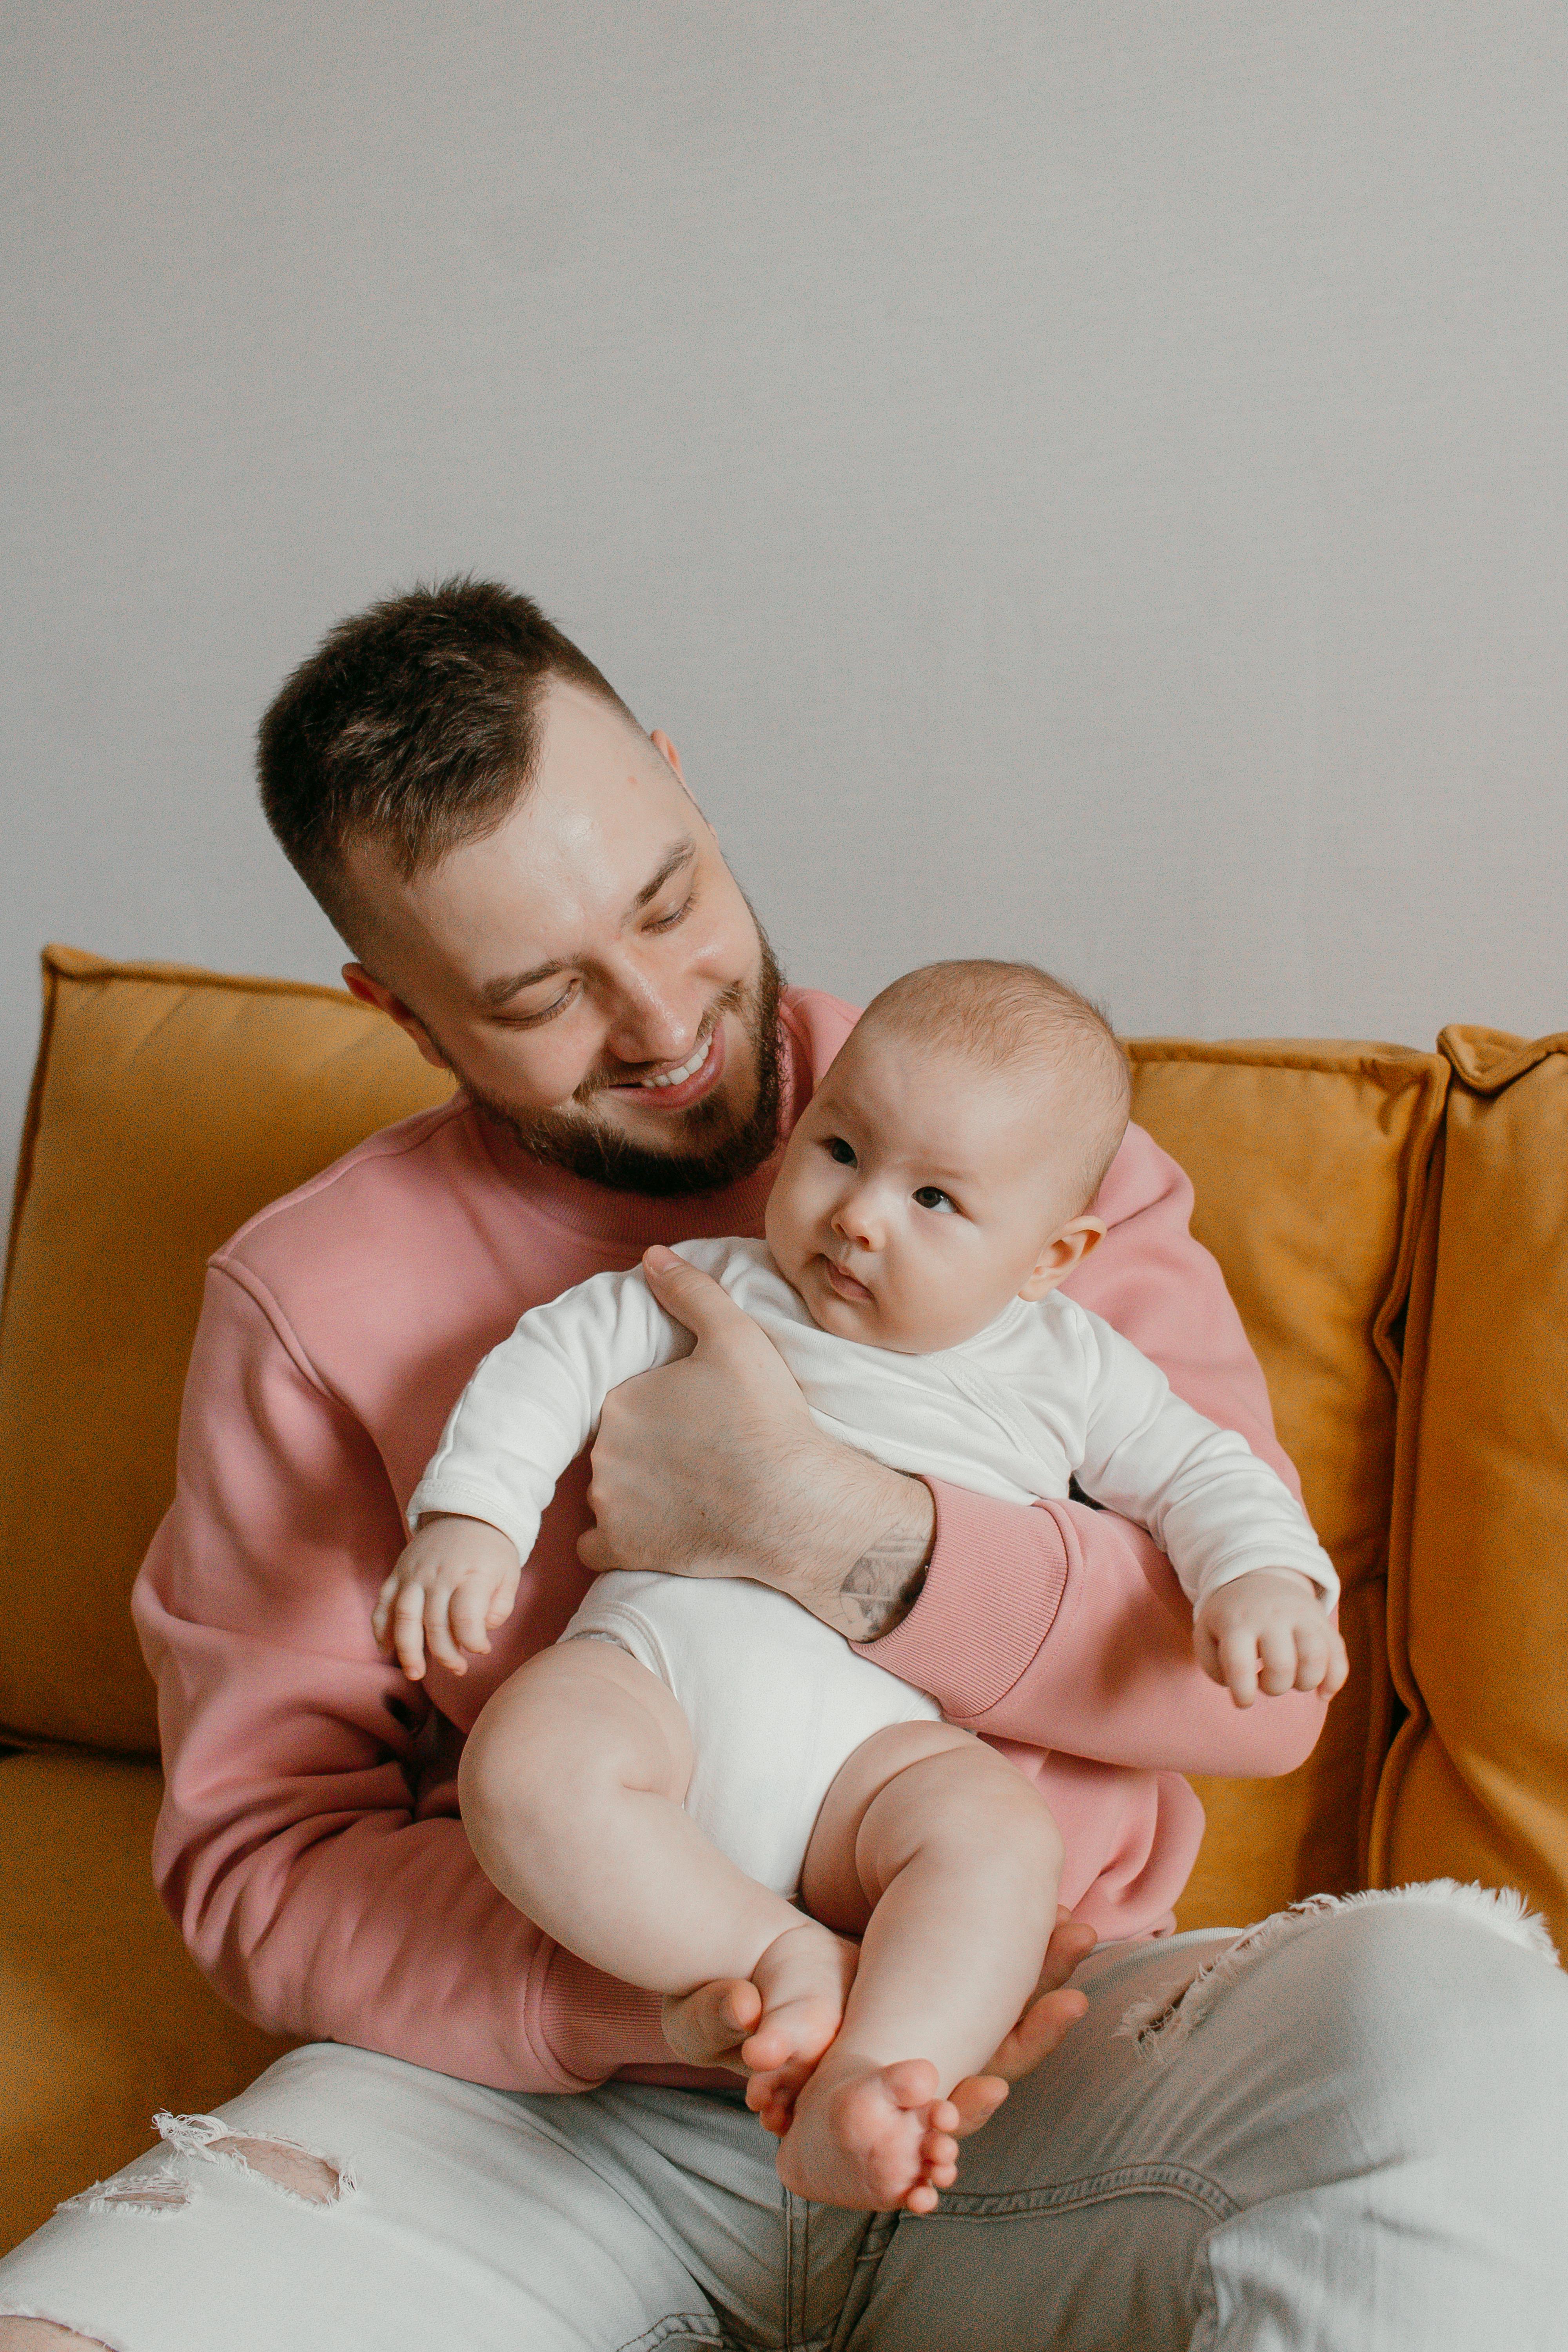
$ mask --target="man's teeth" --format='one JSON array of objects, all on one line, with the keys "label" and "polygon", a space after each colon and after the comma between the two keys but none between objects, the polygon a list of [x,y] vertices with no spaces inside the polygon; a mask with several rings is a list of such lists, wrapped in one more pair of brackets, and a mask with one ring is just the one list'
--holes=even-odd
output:
[{"label": "man's teeth", "polygon": [[707,1060],[711,1040],[708,1039],[700,1043],[688,1061],[676,1069],[638,1083],[644,1088],[666,1088],[679,1084],[694,1076]]}]

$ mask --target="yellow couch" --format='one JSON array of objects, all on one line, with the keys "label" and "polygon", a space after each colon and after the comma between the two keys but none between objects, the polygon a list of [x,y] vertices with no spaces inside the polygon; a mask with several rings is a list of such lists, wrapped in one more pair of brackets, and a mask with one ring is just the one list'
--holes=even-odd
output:
[{"label": "yellow couch", "polygon": [[[1520,1886],[1568,1940],[1568,1034],[1530,1045],[1481,1029],[1447,1029],[1434,1054],[1383,1045],[1135,1043],[1136,1114],[1195,1180],[1198,1233],[1219,1257],[1268,1375],[1283,1440],[1301,1469],[1308,1504],[1342,1573],[1353,1673],[1311,1760],[1283,1781],[1205,1785],[1210,1830],[1183,1907],[1183,1925],[1247,1921],[1304,1894],[1444,1874]],[[445,1087],[390,1025],[332,990],[101,960],[58,947],[46,953],[43,1041],[22,1144],[0,1347],[0,2246],[37,2226],[57,2200],[146,2147],[154,2108],[207,2109],[233,2093],[279,2049],[207,1990],[151,1892],[146,1854],[159,1794],[154,1698],[128,1623],[128,1588],[171,1489],[179,1394],[206,1253],[249,1214],[382,1125],[439,1099]]]}]

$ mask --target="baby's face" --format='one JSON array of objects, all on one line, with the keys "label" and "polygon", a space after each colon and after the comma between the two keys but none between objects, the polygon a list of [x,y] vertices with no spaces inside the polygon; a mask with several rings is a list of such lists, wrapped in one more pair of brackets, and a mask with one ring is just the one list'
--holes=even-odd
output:
[{"label": "baby's face", "polygon": [[820,1327],[838,1336],[898,1352],[924,1353],[958,1344],[987,1326],[1015,1296],[1041,1297],[1080,1255],[1080,1244],[1056,1264],[1068,1151],[1052,1148],[1048,1099],[1008,1072],[985,1070],[955,1053],[930,1051],[895,1031],[854,1031],[794,1129],[769,1201],[764,1232],[773,1257]]}]

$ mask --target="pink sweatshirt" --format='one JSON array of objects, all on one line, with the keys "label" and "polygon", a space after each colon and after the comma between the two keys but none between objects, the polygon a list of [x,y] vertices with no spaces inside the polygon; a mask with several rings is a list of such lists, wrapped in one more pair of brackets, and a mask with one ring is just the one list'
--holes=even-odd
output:
[{"label": "pink sweatshirt", "polygon": [[[254,1219],[213,1258],[183,1407],[176,1494],[137,1582],[135,1621],[158,1687],[167,1786],[153,1853],[157,1883],[199,1964],[238,2009],[278,2032],[361,2045],[496,2087],[569,2091],[631,2067],[682,2082],[658,2032],[657,1998],[608,1979],[543,1937],[482,1876],[457,1817],[456,1755],[486,1697],[521,1660],[557,1636],[588,1587],[574,1545],[587,1520],[585,1458],[563,1477],[493,1652],[457,1679],[432,1661],[426,1684],[414,1686],[373,1645],[370,1611],[405,1537],[403,1511],[467,1376],[525,1309],[605,1268],[631,1265],[647,1244],[700,1234],[758,1234],[775,1160],[728,1192],[673,1202],[610,1192],[533,1162],[461,1098],[382,1132]],[[1153,1542],[1130,1524],[1079,1504],[1011,1505],[936,1484],[937,1535],[927,1583],[908,1618],[866,1653],[931,1696],[1036,1778],[1064,1832],[1065,1899],[1106,1938],[1165,1931],[1202,1835],[1202,1811],[1181,1773],[1264,1775],[1290,1770],[1313,1747],[1322,1704],[1295,1694],[1241,1712],[1193,1663],[1188,1607]],[[1068,1287],[1145,1349],[1194,1406],[1237,1430],[1296,1487],[1274,1436],[1267,1391],[1215,1264],[1187,1233],[1192,1191],[1181,1170],[1133,1128],[1100,1195],[1108,1237]],[[853,1024],[855,1012],[827,996],[792,990],[785,997],[785,1130]]]}]

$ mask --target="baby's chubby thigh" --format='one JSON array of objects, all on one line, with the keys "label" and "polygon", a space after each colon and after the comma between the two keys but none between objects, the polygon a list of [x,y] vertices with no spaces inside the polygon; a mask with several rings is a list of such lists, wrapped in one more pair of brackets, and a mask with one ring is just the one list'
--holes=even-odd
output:
[{"label": "baby's chubby thigh", "polygon": [[519,1909],[572,1949],[582,1949],[571,1926],[595,1875],[594,1864],[621,1844],[639,1799],[680,1807],[690,1779],[694,1751],[690,1730],[679,1701],[656,1674],[612,1641],[576,1639],[542,1650],[526,1662],[491,1696],[467,1738],[459,1769],[459,1803],[466,1830],[480,1865]]},{"label": "baby's chubby thigh", "polygon": [[[884,1872],[876,1868],[862,1834],[878,1808],[885,1817],[913,1811],[922,1828],[943,1811],[949,1789],[991,1788],[995,1774],[1014,1769],[972,1734],[944,1721],[921,1719],[886,1725],[862,1740],[843,1763],[827,1790],[812,1832],[802,1872],[801,1899],[812,1916],[847,1935],[862,1935],[885,1885]],[[935,1774],[914,1773],[913,1768],[948,1759]]]}]

